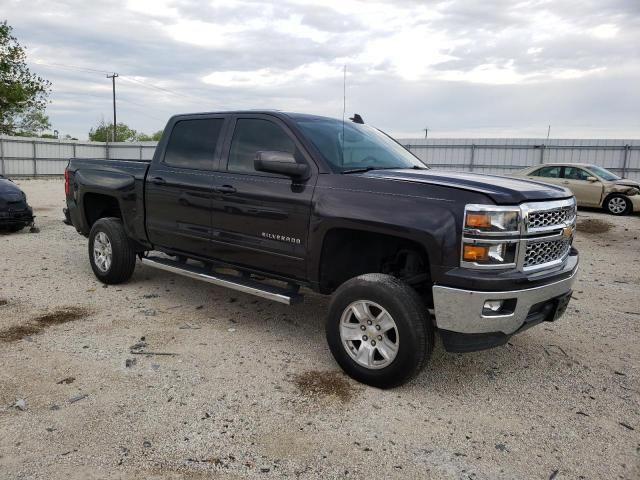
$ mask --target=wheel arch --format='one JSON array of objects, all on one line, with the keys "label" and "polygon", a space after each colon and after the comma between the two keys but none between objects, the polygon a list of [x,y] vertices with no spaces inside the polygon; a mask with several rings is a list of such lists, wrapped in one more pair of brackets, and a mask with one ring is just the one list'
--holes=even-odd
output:
[{"label": "wheel arch", "polygon": [[347,280],[368,273],[383,273],[390,274],[411,284],[422,287],[431,283],[431,262],[429,241],[420,241],[409,235],[399,235],[395,232],[381,231],[343,226],[337,226],[327,230],[322,237],[317,268],[317,283],[321,293],[331,293]]}]

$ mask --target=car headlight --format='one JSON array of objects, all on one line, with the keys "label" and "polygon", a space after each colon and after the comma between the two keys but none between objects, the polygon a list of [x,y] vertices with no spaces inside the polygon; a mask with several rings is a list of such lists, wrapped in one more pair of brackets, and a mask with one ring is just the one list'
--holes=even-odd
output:
[{"label": "car headlight", "polygon": [[521,211],[519,206],[504,206],[473,204],[469,204],[465,206],[461,259],[461,266],[469,268],[508,268],[515,267],[517,260],[518,248],[521,226]]},{"label": "car headlight", "polygon": [[496,242],[467,241],[463,244],[462,261],[484,266],[507,266],[515,263],[516,259],[517,246],[517,242]]},{"label": "car headlight", "polygon": [[485,206],[483,205],[467,205],[465,212],[465,219],[464,228],[467,233],[515,233],[519,232],[520,210],[512,207]]}]

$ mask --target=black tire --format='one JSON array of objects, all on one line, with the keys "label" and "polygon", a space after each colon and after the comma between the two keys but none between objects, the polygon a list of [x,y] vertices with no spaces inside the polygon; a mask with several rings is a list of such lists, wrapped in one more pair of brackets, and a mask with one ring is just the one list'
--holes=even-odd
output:
[{"label": "black tire", "polygon": [[11,225],[8,229],[9,232],[14,233],[22,230],[25,228],[26,224],[17,224],[15,225]]},{"label": "black tire", "polygon": [[[380,388],[390,388],[403,384],[417,375],[427,362],[432,352],[434,343],[434,333],[429,312],[416,291],[407,284],[389,275],[375,273],[362,275],[349,280],[336,290],[330,303],[326,327],[326,336],[331,351],[336,361],[349,376],[363,383]],[[348,347],[342,342],[341,329],[343,313],[348,317],[347,308],[361,300],[374,303],[386,310],[392,317],[397,330],[398,339],[397,352],[394,359],[387,365],[375,369],[366,367],[357,362],[348,351]],[[361,329],[365,325],[354,324]],[[351,343],[352,348],[360,340]],[[382,362],[384,358],[378,353]],[[351,316],[351,322],[356,317]]]},{"label": "black tire", "polygon": [[[628,197],[622,194],[612,194],[606,198],[604,204],[604,208],[607,213],[618,216],[630,214],[632,210],[632,204]],[[621,206],[624,204],[624,207]]]},{"label": "black tire", "polygon": [[[124,228],[120,219],[116,218],[102,218],[95,222],[92,227],[89,236],[89,257],[91,266],[95,275],[102,283],[109,284],[117,284],[125,282],[132,276],[136,262],[136,252],[125,232]],[[105,235],[109,241],[111,248],[112,255],[110,264],[106,270],[96,264],[96,259],[94,253],[94,245],[97,236],[101,233]]]}]

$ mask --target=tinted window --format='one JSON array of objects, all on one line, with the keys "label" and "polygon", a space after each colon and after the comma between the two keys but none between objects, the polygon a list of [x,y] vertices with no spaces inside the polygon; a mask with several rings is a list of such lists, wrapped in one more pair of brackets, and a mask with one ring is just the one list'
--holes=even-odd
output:
[{"label": "tinted window", "polygon": [[591,176],[588,172],[580,168],[574,167],[570,167],[566,166],[564,172],[564,178],[568,179],[577,180],[587,180],[587,178]]},{"label": "tinted window", "polygon": [[271,121],[259,119],[239,119],[236,124],[229,155],[228,168],[229,171],[244,173],[255,173],[254,162],[257,151],[274,151],[285,152],[295,155],[296,151],[295,143],[293,141],[281,127]]},{"label": "tinted window", "polygon": [[548,167],[544,167],[537,170],[530,175],[549,178],[559,178],[560,174],[561,166],[550,166]]},{"label": "tinted window", "polygon": [[196,119],[192,120],[183,120],[176,123],[170,135],[164,159],[165,164],[175,167],[208,170],[213,170],[215,150],[223,124],[224,119]]}]

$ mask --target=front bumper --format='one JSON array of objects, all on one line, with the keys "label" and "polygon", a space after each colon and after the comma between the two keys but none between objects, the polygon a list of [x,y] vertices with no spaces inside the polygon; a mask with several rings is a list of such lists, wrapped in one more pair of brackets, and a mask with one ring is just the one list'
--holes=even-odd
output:
[{"label": "front bumper", "polygon": [[[443,338],[447,347],[447,338],[455,334],[469,335],[476,340],[473,344],[477,343],[476,348],[447,348],[448,350],[461,351],[477,350],[505,343],[511,335],[541,321],[557,319],[564,311],[577,275],[578,255],[570,255],[558,277],[565,277],[561,280],[553,281],[536,287],[505,291],[481,291],[460,289],[437,285],[433,287],[433,293],[435,317],[438,329],[444,332]],[[509,307],[506,312],[495,315],[484,315],[483,310],[485,302],[490,300],[504,300]],[[482,342],[483,337],[487,342]]]}]

